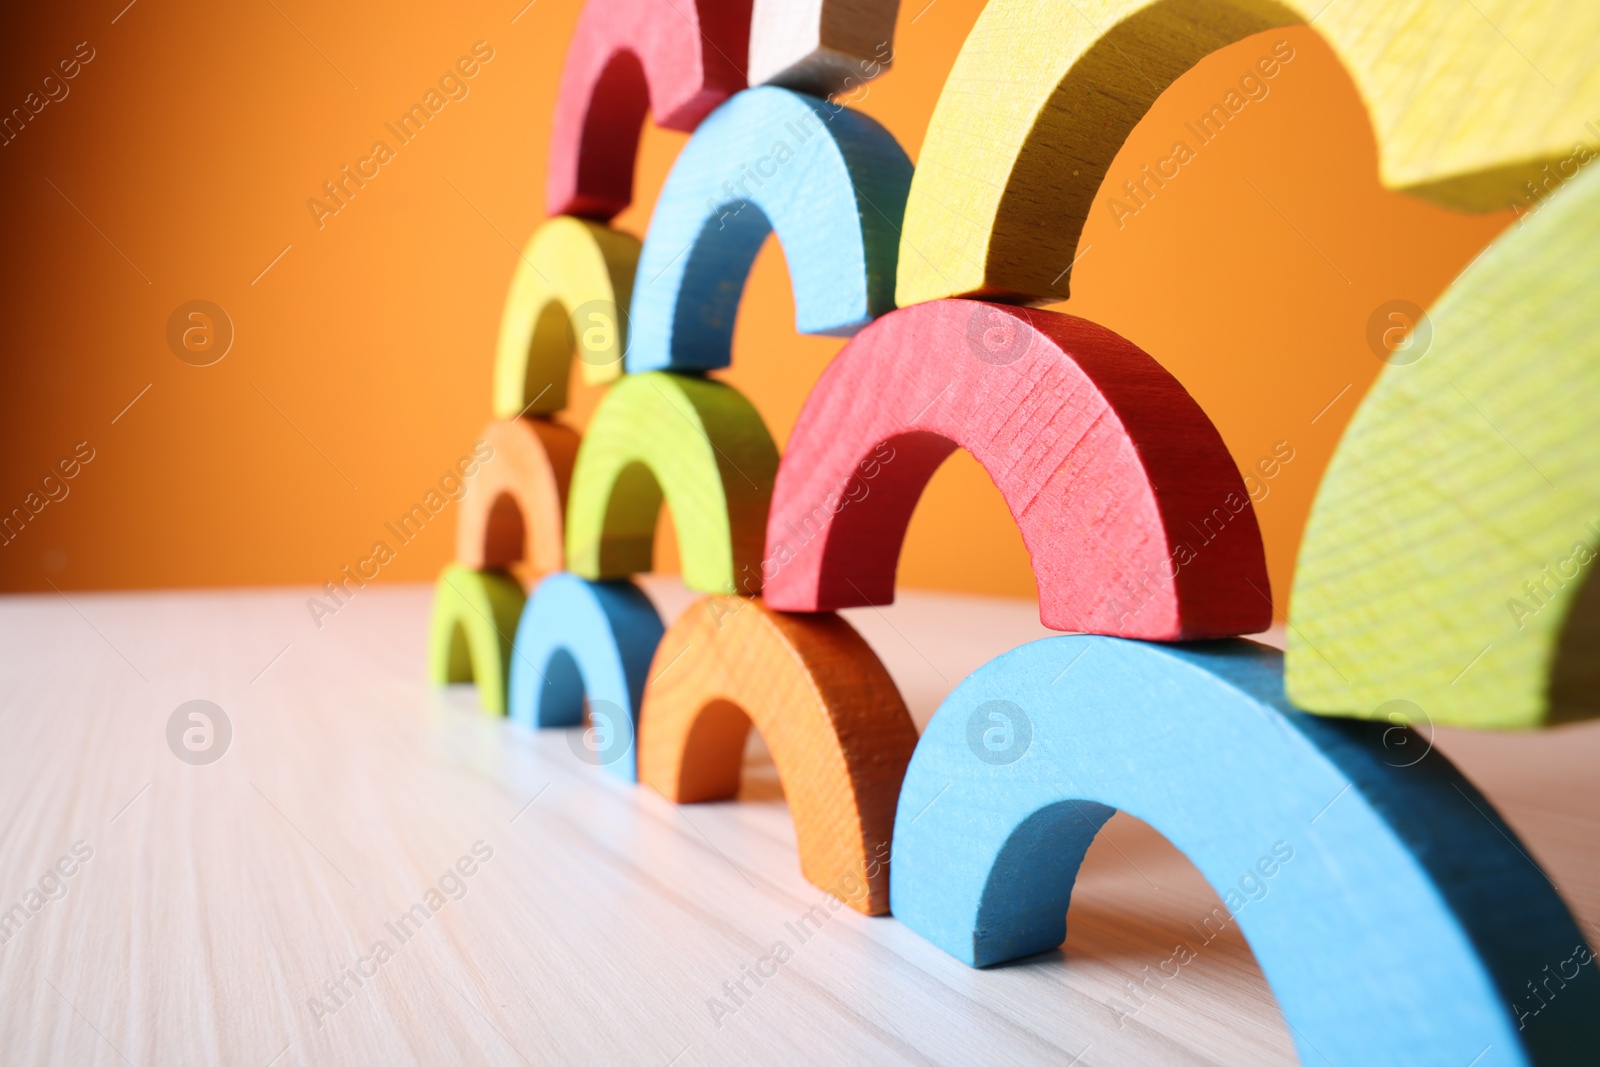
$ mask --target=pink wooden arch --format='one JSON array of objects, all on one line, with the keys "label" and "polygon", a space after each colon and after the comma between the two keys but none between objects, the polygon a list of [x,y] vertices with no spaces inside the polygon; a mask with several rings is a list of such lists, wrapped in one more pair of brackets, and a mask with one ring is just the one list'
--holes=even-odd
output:
[{"label": "pink wooden arch", "polygon": [[1217,430],[1179,383],[1150,356],[1104,327],[1064,314],[975,301],[941,300],[894,311],[866,328],[839,353],[808,397],[780,465],[770,512],[764,565],[764,599],[779,611],[816,611],[891,602],[900,547],[915,504],[934,470],[958,445],[974,455],[995,481],[1023,535],[1038,584],[1041,621],[1050,628],[1158,640],[1184,640],[1258,632],[1271,624],[1271,604],[1262,542],[1247,490]]},{"label": "pink wooden arch", "polygon": [[553,122],[546,190],[548,215],[572,214],[605,222],[631,203],[635,158],[641,127],[648,110],[662,127],[691,132],[722,100],[743,89],[752,0],[589,0],[582,12],[568,48]]}]

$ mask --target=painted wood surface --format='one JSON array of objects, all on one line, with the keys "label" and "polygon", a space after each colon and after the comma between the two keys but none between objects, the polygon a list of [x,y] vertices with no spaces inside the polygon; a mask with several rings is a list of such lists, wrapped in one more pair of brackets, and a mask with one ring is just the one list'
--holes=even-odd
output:
[{"label": "painted wood surface", "polygon": [[800,333],[848,336],[893,306],[900,223],[913,166],[890,133],[874,120],[841,105],[779,88],[761,87],[738,94],[705,120],[680,154],[657,201],[640,256],[640,284],[634,289],[627,371],[715,369],[728,366],[737,306],[754,258],[769,233],[775,233],[785,255],[796,307],[796,328]]},{"label": "painted wood surface", "polygon": [[562,216],[545,221],[529,240],[518,259],[503,310],[494,365],[493,406],[496,417],[511,418],[526,413],[552,415],[567,407],[569,373],[575,356],[586,384],[608,383],[622,373],[627,334],[627,314],[640,245],[634,236],[590,221]]},{"label": "painted wood surface", "polygon": [[[1578,0],[1531,6],[1507,0],[1464,5],[1448,0],[1283,0],[1097,0],[1065,6],[1056,0],[995,0],[985,7],[952,69],[927,130],[905,215],[897,296],[900,306],[952,295],[994,296],[1012,302],[1045,303],[1067,299],[1081,231],[1112,160],[1131,130],[1165,88],[1207,54],[1256,32],[1308,20],[1330,42],[1367,102],[1379,147],[1383,183],[1456,208],[1487,211],[1526,200],[1525,182],[1545,183],[1545,167],[1569,158],[1600,111],[1600,7]],[[1225,128],[1234,104],[1226,102],[1212,123]],[[1258,72],[1268,78],[1283,55],[1275,53]],[[1228,98],[1243,108],[1250,85]]]},{"label": "painted wood surface", "polygon": [[553,121],[545,189],[546,213],[608,220],[631,203],[635,159],[639,136],[647,111],[661,127],[689,131],[727,97],[744,88],[751,0],[588,0],[570,38]]},{"label": "painted wood surface", "polygon": [[914,507],[932,473],[957,446],[973,454],[993,478],[1024,537],[1040,593],[1040,619],[1052,628],[1162,639],[1192,639],[1261,631],[1272,622],[1263,546],[1248,492],[1219,434],[1183,387],[1152,358],[1110,331],[1077,317],[974,301],[940,301],[893,312],[855,337],[824,371],[796,422],[774,491],[763,570],[766,600],[780,610],[807,611],[892,602],[898,554]]},{"label": "painted wood surface", "polygon": [[639,778],[674,803],[691,803],[729,799],[738,794],[747,735],[753,723],[771,754],[793,819],[800,863],[808,881],[865,915],[885,914],[888,910],[890,835],[901,781],[918,733],[890,676],[871,649],[848,622],[833,614],[785,615],[752,598],[710,596],[690,606],[668,630],[656,654],[639,724]]},{"label": "painted wood surface", "polygon": [[760,588],[760,560],[778,453],[758,412],[735,388],[713,380],[658,372],[626,375],[610,388],[590,420],[575,466],[567,514],[566,545],[567,570],[591,580],[621,578],[651,570],[654,532],[663,499],[671,511],[685,584],[703,593],[757,592]]},{"label": "painted wood surface", "polygon": [[[1023,646],[974,671],[946,700],[927,727],[906,776],[895,829],[891,903],[896,917],[968,964],[990,965],[1053,949],[1063,941],[1073,878],[1092,839],[1116,809],[1131,812],[1165,835],[1203,874],[1223,900],[1141,991],[1151,996],[1203,950],[1209,935],[1235,922],[1249,940],[1306,1062],[1457,1065],[1585,1062],[1600,1040],[1600,982],[1579,929],[1554,889],[1484,798],[1443,757],[1400,728],[1322,719],[1295,711],[1283,700],[1281,656],[1244,640],[1168,647],[1096,637],[1056,637]],[[1581,955],[1537,1020],[1524,1020],[1514,1005],[1575,951]]]},{"label": "painted wood surface", "polygon": [[[422,672],[432,589],[427,584],[371,583],[318,630],[307,614],[309,587],[0,597],[0,717],[11,739],[0,751],[0,778],[15,817],[0,822],[0,896],[8,909],[80,839],[94,854],[0,951],[0,1062],[8,1064],[393,1064],[664,1063],[719,1065],[803,1062],[897,1064],[1053,1063],[1273,1067],[1297,1063],[1291,1035],[1235,923],[1159,991],[1133,1003],[1127,985],[1145,981],[1221,900],[1177,850],[1129,814],[1115,815],[1096,839],[1075,882],[1063,947],[1004,967],[972,971],[891,918],[866,918],[808,884],[798,867],[794,831],[770,757],[752,740],[738,800],[678,807],[575,758],[571,729],[530,730],[482,713],[470,686],[433,687]],[[1600,921],[1600,721],[1552,731],[1499,735],[1440,728],[1433,739],[1506,817],[1589,930]],[[844,612],[882,660],[919,723],[972,668],[1043,631],[1031,602],[907,591],[894,606]],[[233,723],[231,747],[208,767],[177,760],[162,734],[174,707],[197,696],[217,702]],[[386,929],[481,840],[494,853],[415,934],[402,944]],[[680,585],[646,577],[643,584],[665,613],[687,597]],[[373,977],[348,978],[381,938],[394,952]],[[346,985],[333,1014],[317,1015],[307,1002],[335,980]],[[759,986],[748,976],[780,940],[787,960]],[[1110,1005],[1143,1005],[1125,1020]],[[1517,1006],[1540,1010],[1526,988]]]},{"label": "painted wood surface", "polygon": [[748,69],[750,85],[772,84],[823,97],[839,93],[848,94],[887,70],[893,57],[893,35],[899,0],[753,0]]},{"label": "painted wood surface", "polygon": [[562,568],[564,555],[564,510],[571,474],[580,442],[578,431],[551,419],[524,417],[491,422],[479,437],[489,455],[465,481],[466,491],[457,508],[456,561],[468,569],[513,571],[526,580]]},{"label": "painted wood surface", "polygon": [[[1330,713],[1495,728],[1526,728],[1600,715],[1600,586],[1591,576],[1600,545],[1600,447],[1593,432],[1592,413],[1600,407],[1600,315],[1592,295],[1600,284],[1600,173],[1583,172],[1518,227],[1506,232],[1461,275],[1401,343],[1345,431],[1318,491],[1301,547],[1290,604],[1289,695],[1301,707]],[[1399,337],[1410,322],[1398,313],[1390,327]]]},{"label": "painted wood surface", "polygon": [[509,716],[527,728],[584,727],[574,748],[575,754],[630,781],[636,779],[635,728],[652,657],[662,637],[663,624],[650,600],[629,580],[593,582],[561,571],[547,576],[528,599],[517,628],[509,682]]},{"label": "painted wood surface", "polygon": [[503,572],[473,570],[451,563],[442,570],[436,584],[428,638],[428,677],[436,684],[475,681],[481,708],[494,715],[505,715],[510,658],[517,622],[526,597],[519,582]]}]

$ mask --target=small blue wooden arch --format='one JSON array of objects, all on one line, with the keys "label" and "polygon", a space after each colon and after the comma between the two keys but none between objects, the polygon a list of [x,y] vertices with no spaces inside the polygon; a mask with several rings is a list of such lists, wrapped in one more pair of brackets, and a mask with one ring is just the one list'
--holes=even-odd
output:
[{"label": "small blue wooden arch", "polygon": [[656,370],[703,371],[729,366],[734,318],[752,262],[769,232],[776,232],[789,268],[799,333],[848,336],[892,308],[901,223],[913,167],[893,136],[874,120],[837,104],[781,88],[761,87],[737,93],[702,122],[676,161],[659,196],[641,252],[631,306],[626,369],[631,373]]},{"label": "small blue wooden arch", "polygon": [[1600,977],[1582,935],[1558,895],[1491,806],[1444,757],[1405,727],[1311,716],[1294,710],[1283,698],[1281,654],[1244,640],[1167,647],[1103,637],[1062,636],[1024,645],[976,670],[942,703],[916,748],[899,799],[891,865],[891,911],[912,929],[965,962],[984,966],[1051,949],[1062,943],[1071,889],[1084,853],[1101,826],[1117,808],[1143,819],[1173,841],[1222,896],[1273,989],[1305,1063],[1465,1065],[1583,1062],[1600,1048]]},{"label": "small blue wooden arch", "polygon": [[528,599],[519,622],[512,654],[508,713],[513,721],[530,728],[578,726],[582,723],[586,696],[595,719],[583,742],[591,746],[578,754],[629,781],[636,780],[635,732],[650,664],[663,633],[663,625],[651,601],[630,581],[590,581],[564,571],[547,575]]}]

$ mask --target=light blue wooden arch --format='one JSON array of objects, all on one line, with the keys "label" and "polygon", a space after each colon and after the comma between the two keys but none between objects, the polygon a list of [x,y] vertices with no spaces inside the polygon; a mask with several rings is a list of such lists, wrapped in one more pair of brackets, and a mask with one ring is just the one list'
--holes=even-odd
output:
[{"label": "light blue wooden arch", "polygon": [[798,332],[847,337],[892,307],[901,222],[913,164],[888,131],[871,118],[837,104],[777,87],[760,87],[735,94],[701,124],[678,157],[659,196],[641,253],[631,305],[626,369],[631,373],[655,370],[704,371],[728,366],[736,311],[752,262],[769,232],[775,232],[784,251],[793,288]]},{"label": "light blue wooden arch", "polygon": [[651,601],[630,581],[590,581],[563,571],[546,576],[528,599],[519,622],[511,658],[508,713],[513,721],[530,728],[580,726],[586,695],[590,702],[606,701],[627,713],[625,720],[604,724],[607,741],[591,760],[628,781],[636,780],[635,736],[640,706],[651,661],[665,629]]},{"label": "light blue wooden arch", "polygon": [[[1167,647],[1103,637],[1062,636],[1024,645],[976,670],[940,706],[916,748],[899,799],[891,868],[891,909],[909,927],[969,964],[988,965],[1055,948],[1063,941],[1070,892],[1084,853],[1102,824],[1119,808],[1148,822],[1182,850],[1223,898],[1263,967],[1306,1064],[1438,1064],[1446,1066],[1591,1062],[1600,1044],[1600,978],[1580,932],[1558,895],[1487,801],[1436,751],[1417,761],[1427,742],[1403,727],[1312,716],[1295,710],[1283,699],[1281,654],[1244,640]],[[1558,968],[1566,978],[1542,986]]]}]

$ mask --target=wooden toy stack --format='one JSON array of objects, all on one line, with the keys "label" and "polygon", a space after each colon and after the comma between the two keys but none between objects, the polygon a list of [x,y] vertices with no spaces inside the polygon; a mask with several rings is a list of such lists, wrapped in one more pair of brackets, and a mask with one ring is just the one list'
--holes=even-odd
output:
[{"label": "wooden toy stack", "polygon": [[[1584,119],[1600,113],[1600,12],[1576,0],[1478,11],[1437,0],[1248,4],[1219,0],[991,0],[954,65],[916,167],[881,125],[831,99],[886,68],[895,0],[588,0],[568,53],[549,153],[548,218],[522,250],[500,325],[488,462],[462,505],[457,557],[439,579],[430,659],[438,681],[476,679],[483,706],[533,728],[584,724],[591,761],[681,803],[733,797],[751,724],[770,747],[794,821],[804,876],[862,912],[894,916],[950,954],[980,968],[1060,945],[1077,865],[1100,826],[1119,808],[1153,824],[1197,865],[1249,939],[1306,1062],[1488,1064],[1590,1062],[1600,1044],[1600,977],[1569,911],[1491,806],[1411,725],[1535,729],[1600,711],[1600,600],[1585,579],[1600,546],[1600,444],[1582,421],[1600,400],[1600,177],[1585,172]],[[1369,103],[1385,183],[1455,210],[1490,210],[1537,187],[1540,209],[1491,245],[1430,310],[1433,343],[1425,358],[1387,365],[1339,444],[1306,530],[1290,603],[1286,655],[1241,638],[1273,621],[1263,548],[1247,488],[1212,422],[1158,359],[1100,325],[1031,306],[1065,299],[1084,217],[1120,144],[1163,89],[1207,54],[1254,32],[1313,19]],[[922,487],[958,446],[986,467],[1031,552],[1043,623],[1064,633],[994,659],[952,691],[920,737],[887,671],[837,609],[891,603],[900,544]],[[754,256],[771,232],[787,257],[799,331],[852,337],[811,391],[783,457],[751,403],[710,373],[729,366],[734,315]],[[607,224],[631,199],[634,150],[644,117],[693,133],[665,183],[643,244]],[[667,628],[631,577],[650,569],[654,527],[664,502],[679,534],[684,584],[702,596]],[[609,388],[582,437],[559,421],[574,355],[585,380]],[[1472,20],[1490,17],[1505,40],[1561,41],[1565,90]]]}]

